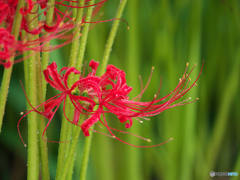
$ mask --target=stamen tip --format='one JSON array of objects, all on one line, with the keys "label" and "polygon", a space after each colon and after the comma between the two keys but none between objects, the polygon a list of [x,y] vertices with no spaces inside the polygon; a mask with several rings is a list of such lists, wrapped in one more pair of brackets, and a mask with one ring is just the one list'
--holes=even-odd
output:
[{"label": "stamen tip", "polygon": [[138,121],[141,123],[143,123],[143,121]]},{"label": "stamen tip", "polygon": [[196,98],[196,100],[199,100],[199,98]]},{"label": "stamen tip", "polygon": [[130,28],[128,25],[127,29],[129,30]]},{"label": "stamen tip", "polygon": [[23,115],[24,113],[25,112],[20,112],[20,115]]},{"label": "stamen tip", "polygon": [[115,139],[116,137],[117,136],[113,136],[111,137]]},{"label": "stamen tip", "polygon": [[154,70],[154,66],[152,66],[152,70]]},{"label": "stamen tip", "polygon": [[158,96],[155,94],[154,97],[155,98]]},{"label": "stamen tip", "polygon": [[197,86],[197,83],[193,84],[196,86]]},{"label": "stamen tip", "polygon": [[172,141],[173,139],[174,138],[170,138],[169,141]]},{"label": "stamen tip", "polygon": [[186,64],[187,68],[189,66],[189,62],[187,62]]},{"label": "stamen tip", "polygon": [[24,147],[27,147],[26,143],[25,145],[24,143]]},{"label": "stamen tip", "polygon": [[146,140],[149,142],[151,142],[151,140],[149,139]]}]

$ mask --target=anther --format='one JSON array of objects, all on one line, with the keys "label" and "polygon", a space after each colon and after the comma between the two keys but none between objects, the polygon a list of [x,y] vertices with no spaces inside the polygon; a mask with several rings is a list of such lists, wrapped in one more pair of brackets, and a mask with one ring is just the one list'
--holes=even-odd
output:
[{"label": "anther", "polygon": [[189,81],[191,81],[191,77],[189,77]]},{"label": "anther", "polygon": [[116,136],[112,136],[112,138],[116,138]]},{"label": "anther", "polygon": [[196,86],[197,86],[197,83],[193,84]]},{"label": "anther", "polygon": [[129,30],[130,29],[128,25],[127,29]]},{"label": "anther", "polygon": [[196,100],[199,100],[199,98],[196,98]]},{"label": "anther", "polygon": [[153,65],[151,69],[154,70],[154,66]]},{"label": "anther", "polygon": [[59,27],[60,27],[65,23],[62,22],[60,22]]},{"label": "anther", "polygon": [[24,113],[25,112],[20,112],[20,115],[23,115]]},{"label": "anther", "polygon": [[149,139],[146,140],[149,142],[151,142],[151,140]]},{"label": "anther", "polygon": [[188,61],[186,64],[187,68],[189,65]]}]

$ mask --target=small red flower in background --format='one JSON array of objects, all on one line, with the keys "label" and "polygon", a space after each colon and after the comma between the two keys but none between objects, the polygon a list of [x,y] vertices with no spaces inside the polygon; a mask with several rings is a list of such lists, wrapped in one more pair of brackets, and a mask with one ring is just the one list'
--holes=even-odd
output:
[{"label": "small red flower in background", "polygon": [[[108,65],[106,69],[106,73],[99,77],[95,75],[99,63],[92,60],[88,65],[93,69],[86,77],[80,76],[80,80],[76,81],[69,89],[67,82],[70,73],[79,74],[81,73],[73,67],[63,67],[58,74],[56,62],[54,62],[43,71],[46,81],[53,87],[62,92],[36,107],[29,111],[19,120],[18,127],[21,120],[24,117],[28,114],[34,111],[45,116],[49,121],[42,135],[43,136],[48,126],[61,103],[63,102],[63,112],[68,121],[76,125],[81,127],[85,136],[89,136],[90,127],[94,125],[98,121],[107,128],[112,137],[126,144],[137,147],[152,147],[161,145],[163,143],[151,146],[138,146],[130,144],[118,138],[112,131],[116,131],[130,134],[145,140],[150,141],[150,140],[144,138],[124,131],[118,130],[109,126],[108,125],[104,115],[106,113],[111,113],[116,115],[121,123],[126,123],[125,125],[126,129],[131,127],[134,119],[140,122],[143,120],[149,120],[148,117],[156,115],[167,109],[177,106],[188,104],[194,102],[199,99],[189,102],[187,102],[190,98],[178,103],[173,104],[177,100],[185,95],[196,83],[202,71],[202,67],[197,79],[188,87],[187,87],[191,79],[189,77],[195,66],[191,70],[188,75],[187,73],[186,75],[188,64],[182,78],[180,79],[178,84],[174,90],[163,98],[157,99],[161,86],[158,91],[153,100],[148,102],[140,102],[139,100],[146,89],[150,81],[153,70],[153,68],[146,87],[142,90],[138,96],[131,100],[130,101],[128,95],[132,89],[126,83],[125,72],[112,65]],[[75,108],[73,121],[71,120],[65,115],[65,105],[66,97],[69,97]],[[78,121],[80,114],[91,115],[80,125],[78,125]],[[41,112],[36,109],[41,106],[44,106],[45,111]],[[97,110],[93,110],[96,105]],[[161,100],[165,103],[160,104]],[[101,119],[101,115],[103,116],[103,120]],[[54,143],[58,141],[50,141]],[[168,101],[164,99],[169,98]],[[62,74],[64,70],[66,72]],[[22,140],[21,134],[20,136]]]},{"label": "small red flower in background", "polygon": [[[51,26],[47,25],[45,21],[46,11],[50,8],[47,4],[48,0],[39,0],[35,2],[31,0],[27,0],[25,6],[19,10],[22,15],[23,15],[21,24],[20,35],[21,39],[16,41],[10,33],[12,29],[13,21],[16,11],[18,0],[12,0],[8,1],[4,0],[0,0],[0,11],[2,16],[0,18],[0,24],[5,21],[5,26],[0,28],[1,33],[0,38],[0,65],[4,65],[6,69],[7,68],[11,67],[12,63],[9,59],[14,56],[16,57],[22,54],[23,51],[27,51],[31,50],[35,52],[51,51],[59,48],[71,42],[76,34],[72,32],[73,28],[77,26],[81,26],[85,23],[98,23],[110,21],[114,20],[118,20],[127,21],[117,18],[108,20],[92,22],[85,22],[85,17],[83,17],[81,24],[76,24],[75,19],[71,17],[72,13],[72,8],[84,8],[92,6],[97,6],[94,10],[92,15],[94,16],[100,9],[104,2],[108,0],[103,0],[99,2],[89,6],[89,0],[85,0],[85,6],[79,7],[77,1],[65,0],[59,2],[55,2],[53,18],[53,25]],[[28,22],[27,21],[27,14],[35,14],[35,17],[31,20],[38,19],[41,14],[43,15],[37,26],[33,30],[29,30],[28,24],[32,21]],[[61,44],[60,44],[43,49],[43,46],[47,43],[53,39],[59,39],[66,40]],[[21,30],[25,30],[27,33],[34,35],[39,35],[39,38],[32,41],[29,41],[27,38],[28,34],[26,36],[22,36]],[[33,6],[37,6],[44,10],[39,15],[37,11],[33,12]],[[30,54],[26,57],[22,58],[19,58],[13,62],[16,63],[28,58],[34,54]],[[68,8],[64,12],[60,11],[58,6],[64,6]],[[82,33],[75,32],[79,34],[78,37],[80,37]],[[69,4],[64,4],[66,2]]]},{"label": "small red flower in background", "polygon": [[18,0],[0,0],[0,23],[1,25],[4,21],[6,23],[5,25],[7,30],[10,32],[11,32],[13,22],[18,2]]}]

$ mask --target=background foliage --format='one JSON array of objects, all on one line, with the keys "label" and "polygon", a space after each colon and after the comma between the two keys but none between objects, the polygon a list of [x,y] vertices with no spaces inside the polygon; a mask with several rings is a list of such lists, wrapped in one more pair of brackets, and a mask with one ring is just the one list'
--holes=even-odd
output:
[{"label": "background foliage", "polygon": [[[129,23],[130,28],[128,31],[125,24],[121,22],[111,54],[109,62],[126,72],[128,84],[134,88],[131,97],[137,96],[141,89],[138,75],[142,76],[144,86],[146,84],[151,71],[151,66],[155,67],[154,73],[150,85],[141,100],[151,101],[159,86],[161,76],[163,77],[162,88],[159,96],[166,96],[177,84],[184,71],[186,62],[190,62],[190,68],[197,62],[195,70],[191,76],[193,80],[197,77],[204,59],[205,61],[203,72],[197,84],[185,98],[192,97],[193,100],[199,96],[200,100],[192,104],[167,110],[161,114],[142,124],[134,121],[133,128],[129,131],[152,140],[151,144],[125,134],[118,134],[121,138],[133,144],[140,145],[151,145],[160,143],[174,137],[174,140],[162,146],[144,149],[132,147],[100,134],[94,134],[88,171],[88,179],[110,180],[114,179],[119,180],[125,179],[132,180],[159,179],[170,180],[174,179],[189,180],[194,179],[198,180],[211,179],[209,175],[210,171],[236,172],[240,173],[240,133],[239,129],[240,123],[239,69],[240,65],[240,2],[235,0],[179,0],[175,1],[163,0],[139,1],[129,0],[122,18]],[[13,72],[0,141],[0,179],[6,180],[11,179],[26,179],[26,157],[27,153],[17,133],[17,123],[20,117],[20,112],[26,110],[26,104],[24,95],[18,80],[23,80],[23,63],[19,63],[13,66]],[[106,41],[112,22],[96,24],[89,33],[85,59],[87,63],[92,59],[97,61],[101,60]],[[59,68],[66,66],[69,58],[69,45],[51,53],[51,61],[57,61]],[[49,127],[47,133],[48,139],[59,140],[61,116],[63,112],[59,111]],[[58,144],[48,143],[51,179],[55,178]],[[114,18],[117,7],[118,0],[106,2],[101,10],[102,15],[100,20]],[[74,174],[79,174],[81,153],[84,137],[80,138],[78,147]],[[124,124],[120,124],[116,118],[108,115],[107,120],[111,126],[124,130]],[[27,139],[27,123],[25,118],[20,127],[24,138]],[[49,85],[47,94],[49,97],[57,93]],[[3,67],[0,68],[2,78]]]}]

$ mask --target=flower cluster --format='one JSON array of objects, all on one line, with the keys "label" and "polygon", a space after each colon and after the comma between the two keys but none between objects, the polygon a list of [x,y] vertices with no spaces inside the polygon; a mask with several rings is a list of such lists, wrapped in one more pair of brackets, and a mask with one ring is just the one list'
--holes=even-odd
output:
[{"label": "flower cluster", "polygon": [[[199,99],[189,102],[190,98],[180,102],[174,103],[175,102],[186,94],[196,83],[201,73],[202,69],[194,82],[188,87],[191,80],[189,77],[195,66],[191,70],[187,75],[188,62],[185,71],[176,88],[170,93],[162,98],[158,99],[158,95],[160,91],[161,86],[151,102],[141,102],[139,101],[142,95],[147,88],[150,81],[153,70],[153,68],[147,84],[145,88],[143,88],[139,95],[130,100],[128,96],[133,87],[129,87],[126,82],[125,72],[117,68],[113,65],[108,65],[104,74],[99,77],[95,75],[99,63],[91,60],[89,64],[92,70],[86,77],[80,76],[80,79],[74,83],[70,88],[68,85],[68,79],[70,74],[80,74],[80,72],[73,67],[65,67],[60,70],[60,72],[57,71],[57,64],[54,62],[47,67],[47,69],[43,71],[46,81],[55,89],[61,91],[61,93],[53,97],[29,111],[19,120],[18,127],[19,129],[19,124],[23,117],[34,111],[46,117],[49,121],[42,135],[43,136],[54,115],[62,102],[63,102],[63,110],[65,118],[71,123],[81,127],[85,136],[89,136],[89,131],[92,126],[99,121],[102,125],[106,127],[111,135],[110,136],[120,141],[130,145],[135,146],[124,141],[117,137],[113,132],[114,131],[124,132],[130,134],[130,133],[112,128],[108,125],[104,115],[106,113],[111,113],[117,116],[117,117],[121,123],[125,123],[125,128],[131,128],[134,119],[141,123],[145,120],[149,120],[148,118],[156,115],[167,109],[177,106],[188,104]],[[75,108],[74,117],[71,121],[65,114],[65,103],[68,96]],[[78,124],[79,114],[90,115],[82,124]],[[44,111],[42,112],[37,110],[40,106],[44,106]],[[135,135],[140,138],[149,141],[148,139]],[[103,119],[100,118],[102,114]],[[32,104],[28,101],[30,105]]]},{"label": "flower cluster", "polygon": [[[0,31],[0,65],[4,65],[8,69],[12,64],[9,59],[12,57],[21,55],[23,51],[27,51],[31,50],[35,52],[44,51],[51,51],[55,49],[59,48],[71,42],[76,33],[72,33],[73,28],[77,26],[81,26],[85,23],[96,23],[109,21],[109,20],[93,22],[84,22],[85,18],[84,16],[81,23],[75,23],[75,19],[72,14],[72,8],[84,8],[92,6],[97,6],[94,10],[93,15],[95,15],[100,9],[103,3],[108,0],[103,0],[99,2],[89,6],[89,0],[85,0],[85,6],[79,7],[77,1],[66,0],[60,1],[55,1],[53,17],[53,23],[51,26],[46,23],[46,13],[48,9],[52,7],[48,5],[48,0],[37,0],[35,3],[31,0],[27,0],[24,7],[20,9],[20,12],[16,12],[17,8],[18,0],[0,0],[0,15],[1,13],[0,22],[1,26]],[[12,30],[14,17],[17,13],[21,13],[22,17],[20,31],[19,29],[20,41],[10,34]],[[46,48],[43,48],[46,43],[53,39],[64,39],[65,41],[61,44],[60,44]],[[23,36],[21,31],[24,31],[28,34],[35,35],[39,35],[38,39],[30,40],[28,39],[28,35]],[[34,29],[29,30],[29,23],[36,20],[38,21]],[[14,62],[21,61],[29,57],[24,57]],[[43,12],[39,14],[37,10],[41,8]],[[30,19],[26,17],[31,14],[33,18],[29,20]],[[65,11],[61,11],[61,6],[65,8]],[[78,32],[79,36],[82,34]]]}]

